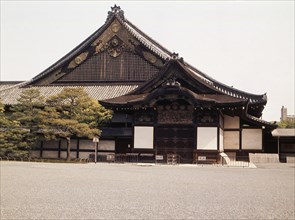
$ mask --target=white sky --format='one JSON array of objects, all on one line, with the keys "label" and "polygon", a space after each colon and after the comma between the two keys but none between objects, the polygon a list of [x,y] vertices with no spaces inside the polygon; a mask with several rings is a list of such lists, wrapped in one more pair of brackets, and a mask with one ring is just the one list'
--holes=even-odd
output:
[{"label": "white sky", "polygon": [[41,72],[59,59],[84,40],[104,23],[111,6],[115,3],[125,11],[125,17],[147,34],[168,49],[179,54],[184,60],[222,83],[250,93],[261,94],[267,92],[268,100],[262,119],[279,121],[280,115],[280,109],[282,105],[288,107],[288,114],[294,114],[294,1],[195,1],[140,1],[104,1],[5,1],[1,0],[1,81],[15,80],[28,80]]}]

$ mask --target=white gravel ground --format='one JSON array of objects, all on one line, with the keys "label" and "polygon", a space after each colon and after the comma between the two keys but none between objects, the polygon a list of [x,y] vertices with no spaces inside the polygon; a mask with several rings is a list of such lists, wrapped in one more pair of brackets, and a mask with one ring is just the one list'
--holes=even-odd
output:
[{"label": "white gravel ground", "polygon": [[257,169],[217,167],[203,166],[205,167],[168,165],[142,166],[127,164],[65,164],[18,162],[1,162],[1,219],[148,219],[280,219],[295,219],[294,192],[295,185],[294,174],[294,165],[286,164],[269,165],[265,164],[259,165]]}]

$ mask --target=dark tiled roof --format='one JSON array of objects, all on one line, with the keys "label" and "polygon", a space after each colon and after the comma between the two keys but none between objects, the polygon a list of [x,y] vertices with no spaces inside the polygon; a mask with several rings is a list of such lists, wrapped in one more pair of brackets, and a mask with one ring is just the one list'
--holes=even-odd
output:
[{"label": "dark tiled roof", "polygon": [[[172,88],[171,92],[175,92],[185,94],[189,94],[193,99],[201,101],[209,102],[213,102],[219,104],[223,104],[246,103],[246,101],[242,99],[232,97],[227,95],[219,94],[197,94],[185,88],[181,87],[169,87]],[[131,94],[104,100],[103,103],[114,105],[130,105],[134,104],[147,102],[151,99],[157,98],[159,96],[164,92],[168,90],[163,87],[157,90],[156,90],[151,93],[137,94]]]},{"label": "dark tiled roof", "polygon": [[131,34],[133,36],[137,39],[148,48],[155,53],[160,56],[163,60],[171,58],[172,53],[145,34],[136,27],[136,26],[120,15],[121,10],[112,10],[109,14],[108,18],[104,25],[103,25],[96,31],[79,45],[59,60],[51,66],[33,78],[31,81],[27,82],[27,84],[32,84],[36,81],[45,76],[51,73],[59,68],[82,52],[97,39],[110,24],[116,18]]},{"label": "dark tiled roof", "polygon": [[224,94],[235,98],[248,99],[250,103],[254,103],[265,102],[267,101],[267,97],[266,94],[258,95],[245,92],[232,87],[226,85],[212,78],[198,70],[192,66],[186,63],[184,63],[184,67],[189,71],[195,75],[200,80],[207,84],[210,87],[214,88],[215,90]]},{"label": "dark tiled roof", "polygon": [[[113,98],[115,97],[124,95],[130,92],[138,87],[138,85],[94,85],[92,86],[49,86],[29,87],[32,88],[38,88],[43,96],[46,98],[50,96],[54,95],[62,91],[62,89],[67,88],[74,88],[83,87],[86,92],[87,92],[89,96],[97,100],[101,100]],[[0,90],[0,94],[1,100],[4,104],[16,104],[20,94],[25,90],[29,88],[28,87],[24,88],[25,87],[22,87],[25,83],[26,82],[11,86],[5,89]]]},{"label": "dark tiled roof", "polygon": [[[143,32],[132,23],[125,18],[124,13],[118,6],[114,6],[109,13],[107,20],[103,26],[96,31],[83,42],[54,64],[35,77],[29,82],[26,84],[32,84],[42,78],[52,73],[60,68],[65,64],[70,61],[82,52],[94,42],[111,24],[114,19],[116,19],[126,28],[129,33],[139,41],[153,53],[156,54],[164,60],[179,59],[177,54],[172,53],[153,39]],[[217,92],[224,95],[239,99],[247,100],[251,103],[256,104],[266,104],[267,98],[265,94],[261,95],[257,95],[248,93],[231,87],[221,83],[215,80],[182,60],[182,64],[187,71],[191,73],[197,80],[201,82],[208,87],[213,88]],[[15,95],[4,90],[1,94],[2,99],[6,100],[9,102],[15,102]],[[99,92],[98,94],[92,94],[93,97],[99,97],[100,100],[114,97],[127,94],[123,92],[112,96],[103,95],[104,98],[100,98],[103,93]],[[57,91],[57,88],[61,89],[61,87],[53,87],[43,86],[41,90],[45,90],[48,88],[56,88],[52,90]],[[72,80],[70,76],[66,76],[60,80]],[[112,87],[122,89],[122,87],[126,88],[127,86],[121,86],[115,85]],[[10,98],[3,97],[3,92],[5,96],[9,95],[9,94],[14,96]],[[93,88],[102,88],[102,86],[93,86]],[[19,93],[18,89],[14,88],[17,95]],[[47,89],[49,91],[43,93],[50,93],[52,89]],[[151,75],[154,75],[155,70],[151,71]],[[87,90],[87,88],[91,90],[90,87],[84,86]],[[134,90],[137,87],[131,86]],[[132,92],[132,89],[128,90]],[[9,90],[12,91],[13,89]]]},{"label": "dark tiled roof", "polygon": [[[120,7],[116,6],[115,5],[109,13],[107,20],[104,25],[95,32],[83,42],[75,48],[65,56],[50,67],[32,79],[31,83],[36,80],[50,73],[70,60],[80,53],[94,41],[111,23],[115,18],[138,40],[151,51],[159,56],[164,60],[168,60],[178,58],[178,55],[175,55],[160,44],[154,40],[125,18],[123,9],[122,11]],[[231,87],[217,81],[205,74],[195,68],[189,64],[184,62],[184,66],[191,72],[208,86],[212,87],[219,92],[236,98],[249,99],[250,103],[266,102],[266,95],[257,95],[248,93]]]},{"label": "dark tiled roof", "polygon": [[248,121],[258,125],[260,126],[262,125],[268,128],[273,129],[277,128],[278,126],[275,124],[261,119],[257,117],[251,115],[245,112],[243,113],[245,114],[243,118]]}]

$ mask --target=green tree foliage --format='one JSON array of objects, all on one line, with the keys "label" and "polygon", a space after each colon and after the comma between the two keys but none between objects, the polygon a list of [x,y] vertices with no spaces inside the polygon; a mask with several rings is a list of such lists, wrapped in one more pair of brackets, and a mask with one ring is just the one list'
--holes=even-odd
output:
[{"label": "green tree foliage", "polygon": [[23,129],[18,121],[12,120],[5,116],[4,105],[3,105],[0,100],[0,156],[3,157],[27,157],[29,156],[29,152],[30,146],[25,139],[29,132],[27,129]]},{"label": "green tree foliage", "polygon": [[44,101],[45,101],[43,96],[41,96],[40,91],[37,89],[32,88],[30,89],[24,90],[20,95],[20,97],[17,104],[13,106],[12,110],[13,112],[12,119],[16,119],[20,122],[23,127],[31,129],[36,126],[39,122],[40,121],[39,114],[41,112],[44,105]]},{"label": "green tree foliage", "polygon": [[11,119],[18,122],[22,128],[27,130],[28,131],[25,136],[24,138],[26,141],[27,145],[29,145],[30,149],[35,145],[38,140],[40,136],[38,134],[39,128],[39,124],[40,124],[42,120],[42,116],[41,112],[43,111],[44,105],[44,97],[40,95],[40,91],[37,89],[32,88],[30,89],[24,90],[20,95],[20,97],[17,104],[13,106],[12,111]]},{"label": "green tree foliage", "polygon": [[45,110],[42,114],[44,119],[41,126],[42,133],[43,133],[46,139],[57,139],[61,138],[67,140],[67,160],[70,160],[70,152],[71,138],[75,136],[78,137],[83,137],[92,138],[95,136],[99,136],[101,132],[98,128],[99,125],[105,121],[110,120],[112,116],[111,112],[103,107],[96,101],[90,98],[85,91],[81,88],[66,88],[58,94],[49,98],[46,102]]},{"label": "green tree foliage", "polygon": [[283,121],[278,123],[278,127],[281,128],[295,128],[295,120],[286,120],[288,121]]}]

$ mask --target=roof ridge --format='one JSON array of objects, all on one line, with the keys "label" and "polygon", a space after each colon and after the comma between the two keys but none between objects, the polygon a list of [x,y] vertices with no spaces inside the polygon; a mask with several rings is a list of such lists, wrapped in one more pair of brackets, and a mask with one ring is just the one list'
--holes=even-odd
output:
[{"label": "roof ridge", "polygon": [[[124,13],[124,12],[119,5],[118,7],[116,4],[112,7],[111,6],[111,11],[108,12],[108,16],[107,20],[109,20],[112,15],[115,15],[118,20],[127,28],[134,37],[138,38],[138,36],[132,31],[135,31],[147,40],[149,41],[164,52],[170,56],[171,56],[172,52],[170,51],[155,40],[153,39],[145,33],[134,24],[132,22],[125,18]],[[140,36],[138,40],[141,40]],[[142,42],[143,44],[146,42]],[[134,30],[131,30],[132,29]]]},{"label": "roof ridge", "polygon": [[[121,24],[126,28],[128,32],[145,46],[153,52],[165,60],[171,58],[171,52],[156,41],[154,40],[142,31],[136,26],[131,22],[125,18],[124,13],[124,11],[120,9],[121,8],[115,5],[115,7],[119,8],[119,10],[116,9],[115,12],[112,6],[112,12],[109,12],[110,14],[116,17]],[[106,19],[109,20],[109,19],[110,18]]]},{"label": "roof ridge", "polygon": [[61,58],[53,64],[36,76],[34,77],[29,81],[26,83],[28,84],[34,81],[39,79],[49,73],[55,70],[61,65],[65,62],[69,61],[72,59],[84,49],[92,43],[92,41],[96,39],[97,37],[110,22],[111,24],[112,18],[116,15],[112,15],[112,17],[106,20],[106,22],[99,28],[93,33],[83,41],[77,46],[75,48],[71,50],[67,53]]},{"label": "roof ridge", "polygon": [[140,34],[152,43],[155,44],[155,45],[166,53],[170,55],[171,57],[172,53],[171,51],[170,51],[158,42],[149,36],[141,30],[134,24],[130,21],[126,19],[125,18],[125,22],[138,32]]},{"label": "roof ridge", "polygon": [[15,88],[16,87],[21,87],[21,86],[26,84],[28,81],[22,81],[22,82],[15,84],[14,84],[11,86],[1,89],[0,88],[0,92]]}]

